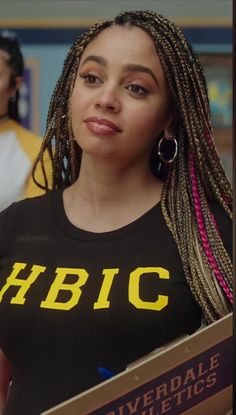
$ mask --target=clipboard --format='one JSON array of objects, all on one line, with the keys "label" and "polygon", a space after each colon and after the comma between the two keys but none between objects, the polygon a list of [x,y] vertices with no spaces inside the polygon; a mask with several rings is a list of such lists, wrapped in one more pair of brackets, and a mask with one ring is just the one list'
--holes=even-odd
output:
[{"label": "clipboard", "polygon": [[228,415],[232,413],[233,353],[232,318],[232,313],[208,326],[200,329],[192,335],[187,335],[156,350],[135,362],[124,371],[94,387],[42,413],[41,415],[168,415]]}]

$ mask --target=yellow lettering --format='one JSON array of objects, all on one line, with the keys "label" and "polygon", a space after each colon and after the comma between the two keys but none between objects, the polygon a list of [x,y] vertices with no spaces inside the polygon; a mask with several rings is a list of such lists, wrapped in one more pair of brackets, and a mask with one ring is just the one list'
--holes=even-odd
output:
[{"label": "yellow lettering", "polygon": [[103,271],[103,275],[104,277],[101,289],[99,295],[98,299],[94,304],[93,308],[96,309],[109,308],[110,305],[110,301],[108,301],[108,297],[115,275],[117,275],[119,271],[119,268],[116,268],[112,269],[104,269]]},{"label": "yellow lettering", "polygon": [[[80,288],[85,284],[87,280],[89,275],[84,269],[78,268],[63,268],[59,267],[55,270],[57,274],[45,300],[41,302],[40,307],[45,308],[63,310],[69,310],[75,306],[79,301],[82,292]],[[60,291],[67,291],[71,292],[71,298],[66,302],[60,302],[56,300]],[[74,283],[65,283],[64,281],[67,275],[78,275],[78,280]]]},{"label": "yellow lettering", "polygon": [[158,299],[154,302],[145,301],[141,300],[139,292],[139,288],[140,280],[141,276],[145,276],[145,274],[151,273],[155,273],[162,279],[169,279],[169,273],[166,269],[159,267],[138,267],[137,269],[130,273],[129,288],[129,300],[136,308],[141,309],[146,309],[150,310],[159,311],[166,307],[168,303],[168,296],[158,295]]},{"label": "yellow lettering", "polygon": [[25,300],[25,295],[28,290],[30,287],[35,281],[41,272],[42,273],[47,268],[43,266],[33,265],[31,269],[31,273],[27,279],[23,279],[17,278],[17,277],[21,270],[25,269],[25,268],[27,264],[25,263],[20,263],[16,262],[13,266],[13,270],[10,276],[7,278],[6,283],[2,288],[0,292],[0,303],[3,297],[3,296],[9,288],[9,287],[14,286],[20,287],[16,296],[12,298],[10,302],[13,304],[24,304],[26,299]]}]

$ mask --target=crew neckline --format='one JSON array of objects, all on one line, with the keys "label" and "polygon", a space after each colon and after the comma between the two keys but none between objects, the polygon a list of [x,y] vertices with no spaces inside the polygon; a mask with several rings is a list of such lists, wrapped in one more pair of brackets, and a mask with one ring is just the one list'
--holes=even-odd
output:
[{"label": "crew neckline", "polygon": [[158,211],[159,213],[161,209],[161,205],[160,201],[138,218],[124,226],[120,228],[111,231],[101,232],[94,232],[81,229],[71,223],[66,214],[64,206],[63,197],[63,189],[58,189],[60,190],[52,191],[52,214],[56,221],[59,228],[63,233],[71,238],[84,241],[91,242],[102,242],[115,240],[126,236],[134,232],[149,221],[151,217],[157,217]]}]

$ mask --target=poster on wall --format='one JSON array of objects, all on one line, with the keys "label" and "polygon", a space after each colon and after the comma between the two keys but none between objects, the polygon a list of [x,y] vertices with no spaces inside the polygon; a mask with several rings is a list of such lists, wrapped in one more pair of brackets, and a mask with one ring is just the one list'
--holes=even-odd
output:
[{"label": "poster on wall", "polygon": [[232,58],[232,54],[207,54],[200,56],[201,62],[203,64],[206,76],[209,97],[212,116],[215,143],[228,178],[232,183],[233,177],[233,159],[232,155],[233,139],[233,131],[232,127],[233,109],[232,105],[233,99],[233,74],[232,69],[233,65]]},{"label": "poster on wall", "polygon": [[39,134],[39,126],[40,122],[39,105],[39,60],[30,58],[25,60],[25,67],[23,81],[20,88],[19,111],[23,126],[28,129],[37,134]]}]

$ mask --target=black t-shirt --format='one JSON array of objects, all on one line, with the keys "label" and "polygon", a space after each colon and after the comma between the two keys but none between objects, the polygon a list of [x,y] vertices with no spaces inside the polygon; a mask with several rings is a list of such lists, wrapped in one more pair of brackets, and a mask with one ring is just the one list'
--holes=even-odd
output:
[{"label": "black t-shirt", "polygon": [[[201,325],[201,312],[192,295],[186,281],[177,247],[164,221],[159,203],[138,219],[118,230],[102,233],[87,232],[72,225],[67,218],[63,206],[62,191],[55,191],[43,196],[16,203],[0,214],[0,346],[12,363],[13,369],[11,392],[5,415],[35,415],[103,381],[98,369],[103,366],[116,374],[125,369],[128,364],[163,344],[184,334],[194,332]],[[223,222],[229,231],[230,222]]]}]

